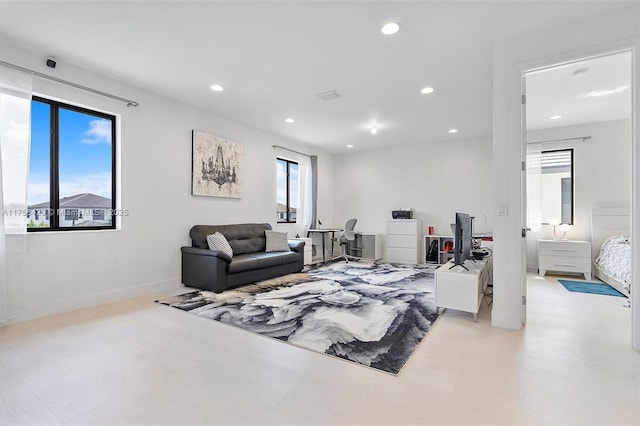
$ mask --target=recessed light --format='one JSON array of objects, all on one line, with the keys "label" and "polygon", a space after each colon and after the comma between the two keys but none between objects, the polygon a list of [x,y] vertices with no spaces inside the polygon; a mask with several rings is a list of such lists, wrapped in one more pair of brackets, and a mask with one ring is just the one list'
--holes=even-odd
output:
[{"label": "recessed light", "polygon": [[348,148],[352,148],[355,146],[351,144],[349,144],[345,146]]},{"label": "recessed light", "polygon": [[293,123],[296,121],[292,118],[286,118],[285,121],[287,123]]},{"label": "recessed light", "polygon": [[452,134],[457,133],[458,131],[458,129],[452,128],[454,129],[450,129],[448,132]]},{"label": "recessed light", "polygon": [[390,35],[394,34],[398,32],[400,27],[398,23],[393,22],[389,22],[382,27],[381,32],[386,35]]},{"label": "recessed light", "polygon": [[431,87],[427,87],[429,86],[422,88],[420,92],[423,94],[429,94],[434,92],[434,89]]},{"label": "recessed light", "polygon": [[574,77],[580,77],[588,73],[589,72],[589,68],[585,67],[577,69],[572,73]]},{"label": "recessed light", "polygon": [[592,97],[597,97],[606,96],[618,93],[621,93],[625,91],[631,87],[628,85],[623,85],[625,86],[620,86],[614,89],[608,90],[596,91],[592,91],[584,95],[585,98]]},{"label": "recessed light", "polygon": [[559,119],[563,117],[562,115],[555,115],[550,117],[551,120],[555,120]]},{"label": "recessed light", "polygon": [[217,84],[214,84],[210,86],[211,90],[219,92],[224,90],[224,89],[221,85]]},{"label": "recessed light", "polygon": [[370,130],[371,134],[377,134],[377,128],[371,128]]}]

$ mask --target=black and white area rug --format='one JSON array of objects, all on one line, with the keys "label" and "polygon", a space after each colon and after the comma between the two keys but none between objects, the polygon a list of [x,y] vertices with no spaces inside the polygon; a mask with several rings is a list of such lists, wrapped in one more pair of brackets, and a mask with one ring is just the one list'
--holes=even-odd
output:
[{"label": "black and white area rug", "polygon": [[378,262],[359,261],[347,263],[341,262],[324,264],[297,274],[293,274],[226,291],[220,294],[206,291],[197,291],[158,300],[159,303],[177,308],[198,316],[218,321],[315,351],[344,359],[397,375],[439,316],[435,304],[435,287],[432,269],[422,265],[401,265]]}]

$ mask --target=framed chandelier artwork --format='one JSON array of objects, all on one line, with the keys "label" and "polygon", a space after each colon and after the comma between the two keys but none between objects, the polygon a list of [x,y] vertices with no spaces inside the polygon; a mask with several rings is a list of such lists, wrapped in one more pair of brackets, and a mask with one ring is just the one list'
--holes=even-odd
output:
[{"label": "framed chandelier artwork", "polygon": [[242,145],[224,138],[194,130],[192,134],[192,195],[232,198],[242,198],[243,156]]}]

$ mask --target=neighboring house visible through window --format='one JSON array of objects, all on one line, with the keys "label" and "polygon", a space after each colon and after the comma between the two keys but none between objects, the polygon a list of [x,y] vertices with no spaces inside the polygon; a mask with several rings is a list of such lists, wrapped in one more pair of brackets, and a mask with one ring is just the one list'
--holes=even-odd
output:
[{"label": "neighboring house visible through window", "polygon": [[277,222],[282,223],[296,223],[296,213],[298,205],[298,186],[299,168],[298,163],[277,157],[276,162],[276,206]]},{"label": "neighboring house visible through window", "polygon": [[31,143],[28,194],[28,231],[84,229],[114,229],[116,209],[115,202],[115,134],[116,121],[115,116],[34,96],[32,103]]}]

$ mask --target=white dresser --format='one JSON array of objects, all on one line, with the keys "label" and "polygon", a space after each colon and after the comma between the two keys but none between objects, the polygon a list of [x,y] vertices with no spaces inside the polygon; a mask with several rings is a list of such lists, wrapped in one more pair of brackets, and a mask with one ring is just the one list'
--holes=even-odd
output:
[{"label": "white dresser", "polygon": [[543,276],[549,271],[579,273],[584,274],[586,280],[591,280],[591,243],[587,241],[538,240],[538,263],[539,275]]},{"label": "white dresser", "polygon": [[436,292],[436,304],[437,308],[446,308],[468,312],[472,313],[476,321],[484,293],[487,286],[492,280],[492,264],[491,259],[486,260],[466,261],[465,267],[457,266],[451,261],[437,268],[435,272]]},{"label": "white dresser", "polygon": [[304,250],[304,265],[308,265],[312,263],[312,239],[310,238],[302,238],[298,237],[300,238],[288,238],[288,240],[301,241],[305,243]]},{"label": "white dresser", "polygon": [[395,263],[414,264],[421,263],[422,258],[421,254],[422,248],[422,221],[419,219],[396,219],[387,222],[384,250],[383,256],[386,261]]}]

